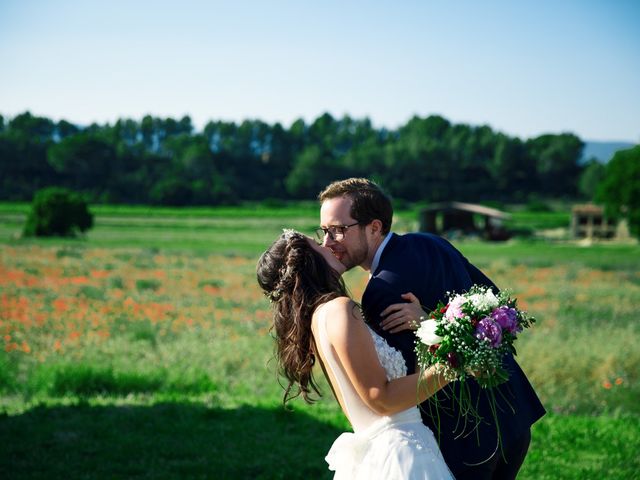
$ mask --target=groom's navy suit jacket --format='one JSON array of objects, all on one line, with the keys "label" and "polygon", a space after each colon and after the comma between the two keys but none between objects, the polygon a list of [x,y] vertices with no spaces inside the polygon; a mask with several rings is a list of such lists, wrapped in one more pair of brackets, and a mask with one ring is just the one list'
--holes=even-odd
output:
[{"label": "groom's navy suit jacket", "polygon": [[[400,236],[393,234],[383,251],[379,263],[363,293],[362,306],[366,320],[392,346],[402,351],[410,374],[416,369],[415,344],[415,335],[413,331],[390,333],[382,330],[379,325],[381,318],[380,314],[388,305],[405,302],[400,295],[411,291],[427,311],[433,310],[439,301],[446,301],[447,292],[460,293],[467,291],[473,284],[496,287],[488,278],[447,241],[438,236],[422,233],[412,233]],[[453,382],[438,393],[439,409],[439,420],[435,416],[434,404],[428,400],[421,405],[423,421],[435,434],[447,463],[454,475],[471,464],[482,462],[491,456],[497,445],[497,435],[487,397],[487,391],[480,388],[474,380],[468,380],[473,403],[478,405],[478,410],[483,419],[476,430],[459,418],[458,412],[451,409],[451,395],[459,392],[459,382]],[[505,366],[510,373],[510,380],[499,387],[500,392],[496,392],[497,414],[503,445],[507,446],[524,435],[535,421],[544,415],[545,411],[529,382],[510,354],[505,359]]]}]

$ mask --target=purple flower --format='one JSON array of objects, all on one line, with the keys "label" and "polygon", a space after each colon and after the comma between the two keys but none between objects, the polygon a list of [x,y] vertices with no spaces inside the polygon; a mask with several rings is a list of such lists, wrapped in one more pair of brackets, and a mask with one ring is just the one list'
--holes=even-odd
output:
[{"label": "purple flower", "polygon": [[503,306],[493,310],[491,316],[494,321],[499,324],[502,329],[507,331],[514,335],[523,329],[518,325],[517,316],[517,311],[513,308]]},{"label": "purple flower", "polygon": [[501,326],[488,316],[479,321],[475,331],[475,337],[479,340],[488,340],[493,348],[497,348],[500,344],[502,340],[502,330]]}]

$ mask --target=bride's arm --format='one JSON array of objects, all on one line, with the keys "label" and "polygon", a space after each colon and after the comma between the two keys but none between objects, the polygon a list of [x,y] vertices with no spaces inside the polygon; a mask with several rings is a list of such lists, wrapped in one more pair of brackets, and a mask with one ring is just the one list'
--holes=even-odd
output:
[{"label": "bride's arm", "polygon": [[371,335],[363,320],[359,311],[354,302],[345,297],[340,297],[327,304],[328,311],[327,332],[330,341],[347,375],[363,402],[378,414],[387,415],[401,411],[422,402],[434,394],[449,382],[429,368],[423,375],[419,383],[420,374],[415,374],[388,381],[384,369],[379,361]]}]

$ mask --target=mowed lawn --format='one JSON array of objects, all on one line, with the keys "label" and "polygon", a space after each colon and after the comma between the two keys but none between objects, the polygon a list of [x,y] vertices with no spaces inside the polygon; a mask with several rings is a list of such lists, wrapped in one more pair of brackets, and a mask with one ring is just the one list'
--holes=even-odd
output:
[{"label": "mowed lawn", "polygon": [[[18,238],[26,207],[0,205],[0,401],[0,478],[332,478],[323,459],[333,439],[348,427],[319,372],[324,397],[310,407],[296,400],[287,411],[282,406],[271,337],[269,305],[255,284],[255,263],[261,251],[287,226],[310,233],[317,224],[317,206],[310,204],[287,207],[171,210],[103,207],[96,210],[96,227],[82,240],[23,240]],[[638,478],[640,445],[639,330],[636,313],[640,304],[640,248],[636,245],[580,245],[514,241],[503,244],[464,242],[456,244],[472,262],[481,267],[500,287],[509,289],[539,322],[519,340],[518,358],[550,413],[534,427],[531,450],[519,478],[529,479]],[[346,276],[353,295],[358,298],[367,281],[364,272],[352,271]],[[399,232],[416,228],[412,215],[401,214],[396,225]]]}]

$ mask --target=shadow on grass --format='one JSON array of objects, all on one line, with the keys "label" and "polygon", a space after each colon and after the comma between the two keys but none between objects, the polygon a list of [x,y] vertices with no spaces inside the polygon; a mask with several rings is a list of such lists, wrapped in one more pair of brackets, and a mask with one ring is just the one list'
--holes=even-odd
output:
[{"label": "shadow on grass", "polygon": [[152,406],[72,406],[38,407],[21,415],[0,417],[0,477],[4,479],[74,479],[139,478],[286,479],[331,478],[324,458],[332,442],[342,432],[334,426],[319,421],[301,412],[290,412],[280,408],[269,409],[249,407],[227,410],[186,403],[166,403]]}]

